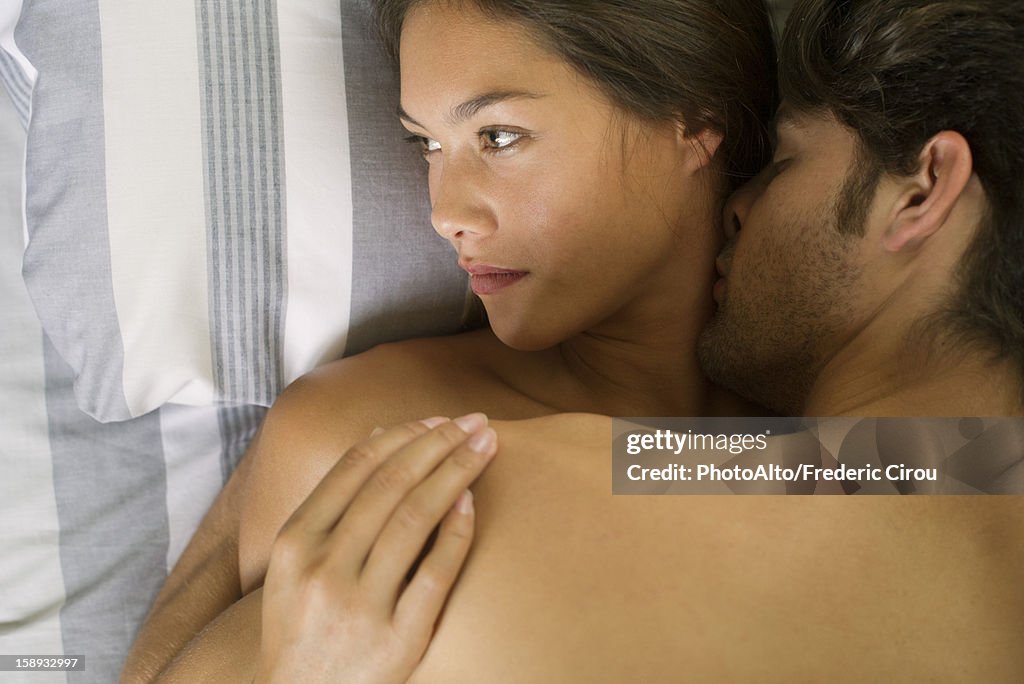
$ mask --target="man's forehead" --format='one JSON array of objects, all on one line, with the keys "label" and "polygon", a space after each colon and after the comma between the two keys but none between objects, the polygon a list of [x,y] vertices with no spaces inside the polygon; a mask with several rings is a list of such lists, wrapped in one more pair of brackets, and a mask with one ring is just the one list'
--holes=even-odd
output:
[{"label": "man's forehead", "polygon": [[827,158],[838,164],[845,164],[844,160],[853,159],[858,142],[857,132],[842,122],[828,108],[806,110],[788,105],[784,102],[777,110],[772,131],[773,143],[777,153],[781,151],[788,155],[796,153],[805,154],[812,158]]},{"label": "man's forehead", "polygon": [[783,101],[777,110],[774,119],[774,127],[778,133],[787,130],[791,130],[797,128],[801,128],[806,122],[808,115],[798,111],[785,101]]},{"label": "man's forehead", "polygon": [[795,137],[819,137],[823,135],[831,135],[839,132],[853,134],[852,130],[838,120],[832,112],[826,109],[818,109],[807,111],[796,108],[784,101],[777,110],[773,122],[773,131],[777,141],[778,136]]},{"label": "man's forehead", "polygon": [[795,114],[791,106],[786,102],[782,102],[778,108],[775,115],[775,125],[782,125],[790,122],[794,119]]}]

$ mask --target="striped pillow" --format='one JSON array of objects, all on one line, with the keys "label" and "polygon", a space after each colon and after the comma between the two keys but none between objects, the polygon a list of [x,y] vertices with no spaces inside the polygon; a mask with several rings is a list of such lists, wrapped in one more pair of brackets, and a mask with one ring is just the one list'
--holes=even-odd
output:
[{"label": "striped pillow", "polygon": [[401,140],[394,73],[370,32],[367,3],[356,0],[225,0],[105,2],[98,0],[35,0],[25,3],[13,37],[0,30],[0,75],[28,127],[25,179],[26,246],[23,276],[46,334],[75,373],[75,395],[82,410],[100,421],[127,420],[171,402],[195,406],[227,404],[269,405],[286,384],[322,362],[389,340],[458,330],[465,300],[465,283],[446,244],[430,230],[423,163]]}]

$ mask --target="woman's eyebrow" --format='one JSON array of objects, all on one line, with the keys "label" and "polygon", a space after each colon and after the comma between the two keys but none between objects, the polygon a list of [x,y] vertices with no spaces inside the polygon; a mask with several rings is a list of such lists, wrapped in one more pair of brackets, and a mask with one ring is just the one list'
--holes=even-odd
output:
[{"label": "woman's eyebrow", "polygon": [[[476,96],[452,108],[447,117],[448,123],[457,124],[470,119],[484,109],[502,102],[515,99],[541,99],[548,95],[518,90],[502,90],[484,93]],[[423,128],[423,126],[409,115],[400,104],[398,108],[398,116],[403,120],[411,124]]]}]

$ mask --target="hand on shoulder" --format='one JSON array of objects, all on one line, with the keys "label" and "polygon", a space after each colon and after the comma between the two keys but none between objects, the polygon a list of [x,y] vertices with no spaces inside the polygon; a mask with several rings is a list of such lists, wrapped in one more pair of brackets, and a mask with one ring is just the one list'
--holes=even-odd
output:
[{"label": "hand on shoulder", "polygon": [[[482,413],[451,420],[438,418],[380,431],[349,449],[287,521],[275,541],[263,591],[262,633],[257,681],[339,681],[375,683],[407,680],[424,654],[444,602],[467,555],[473,534],[473,500],[467,488],[494,457],[497,439]],[[423,548],[436,526],[438,535],[428,551]]]},{"label": "hand on shoulder", "polygon": [[395,425],[431,415],[460,415],[469,411],[453,411],[449,403],[431,393],[428,375],[432,373],[435,344],[425,340],[380,346],[362,354],[325,365],[291,384],[274,403],[250,449],[251,471],[242,494],[239,531],[239,561],[242,592],[247,593],[260,585],[266,570],[273,541],[284,522],[311,492],[349,447],[363,439],[377,426]]}]

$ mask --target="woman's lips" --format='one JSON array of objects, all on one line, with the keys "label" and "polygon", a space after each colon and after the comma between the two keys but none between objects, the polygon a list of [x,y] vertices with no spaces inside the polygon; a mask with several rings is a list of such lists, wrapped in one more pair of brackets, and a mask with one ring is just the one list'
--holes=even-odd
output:
[{"label": "woman's lips", "polygon": [[524,272],[503,271],[501,272],[471,274],[471,287],[475,294],[480,295],[488,295],[493,294],[510,286],[518,282],[528,274]]},{"label": "woman's lips", "polygon": [[524,278],[528,273],[488,266],[479,265],[459,264],[471,275],[471,286],[474,293],[481,296],[492,294],[511,286]]}]

